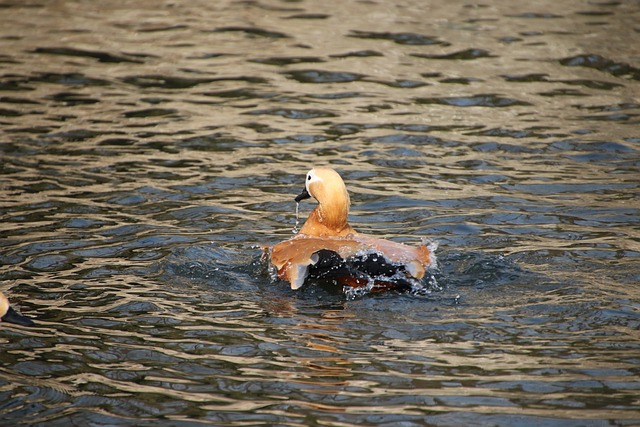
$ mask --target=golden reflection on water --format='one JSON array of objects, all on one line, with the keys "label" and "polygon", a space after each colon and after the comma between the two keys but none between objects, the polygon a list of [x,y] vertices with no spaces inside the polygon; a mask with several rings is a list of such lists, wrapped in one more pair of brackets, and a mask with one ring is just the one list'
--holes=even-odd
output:
[{"label": "golden reflection on water", "polygon": [[[272,424],[362,425],[372,421],[463,425],[469,419],[486,424],[532,423],[551,420],[566,424],[636,421],[637,311],[638,206],[638,10],[634,2],[438,3],[410,0],[391,2],[172,1],[57,2],[5,4],[1,13],[0,110],[2,149],[0,275],[14,302],[38,324],[30,329],[1,324],[0,389],[10,403],[0,409],[0,418],[28,423],[101,424],[154,421],[248,424],[256,413]],[[294,197],[302,186],[305,172],[315,163],[332,164],[344,175],[353,200],[352,221],[356,229],[401,241],[430,237],[440,241],[441,272],[434,273],[445,289],[422,299],[404,295],[366,297],[354,301],[320,292],[292,293],[266,273],[257,247],[287,238],[294,223]]]}]

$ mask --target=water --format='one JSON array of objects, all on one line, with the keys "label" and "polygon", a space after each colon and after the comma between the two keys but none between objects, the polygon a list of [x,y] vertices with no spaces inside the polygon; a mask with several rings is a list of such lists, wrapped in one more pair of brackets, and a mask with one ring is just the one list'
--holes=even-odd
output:
[{"label": "water", "polygon": [[293,234],[297,234],[300,230],[300,213],[299,209],[300,203],[296,201],[295,210],[295,224],[293,228],[292,227],[292,232]]},{"label": "water", "polygon": [[[35,329],[0,324],[0,424],[13,426],[122,425],[377,425],[626,426],[640,423],[640,191],[640,26],[638,2],[599,1],[450,3],[417,1],[179,1],[33,2],[3,3],[0,17],[1,287],[20,311],[37,321]],[[308,169],[315,164],[334,165],[344,177],[352,196],[352,226],[361,231],[411,244],[424,237],[439,241],[439,269],[429,278],[443,289],[424,296],[389,294],[353,297],[320,286],[293,291],[270,277],[258,246],[288,239],[295,223],[294,202]],[[300,216],[305,217],[314,204],[303,202]]]}]

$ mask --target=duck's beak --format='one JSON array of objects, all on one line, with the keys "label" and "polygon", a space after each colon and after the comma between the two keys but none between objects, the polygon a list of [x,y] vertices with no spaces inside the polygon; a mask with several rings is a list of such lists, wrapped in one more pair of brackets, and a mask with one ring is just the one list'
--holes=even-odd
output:
[{"label": "duck's beak", "polygon": [[305,187],[300,195],[298,195],[295,199],[296,202],[299,202],[306,199],[311,198],[311,196]]},{"label": "duck's beak", "polygon": [[34,326],[34,322],[27,317],[23,316],[18,313],[10,306],[6,314],[0,318],[1,321],[5,322],[12,323],[24,326]]}]

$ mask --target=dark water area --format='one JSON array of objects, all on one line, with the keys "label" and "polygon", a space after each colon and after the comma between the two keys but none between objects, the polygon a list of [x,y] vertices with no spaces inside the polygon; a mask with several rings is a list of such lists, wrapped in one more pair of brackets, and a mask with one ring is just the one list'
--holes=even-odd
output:
[{"label": "dark water area", "polygon": [[[638,1],[486,2],[377,1],[0,1],[0,287],[17,309],[38,323],[32,328],[0,323],[0,426],[384,425],[389,426],[624,426],[640,425],[640,8]],[[425,238],[438,242],[438,265],[425,280],[432,293],[353,295],[315,285],[295,291],[272,277],[259,248],[290,237],[295,223],[295,197],[302,188],[305,173],[314,165],[331,165],[341,173],[352,196],[351,224],[359,231],[413,245]],[[304,201],[300,212],[305,217],[314,204]]]}]

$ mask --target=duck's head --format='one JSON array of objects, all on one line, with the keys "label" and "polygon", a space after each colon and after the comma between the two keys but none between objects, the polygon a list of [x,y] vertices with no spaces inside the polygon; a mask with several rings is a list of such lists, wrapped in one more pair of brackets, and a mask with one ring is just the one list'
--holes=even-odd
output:
[{"label": "duck's head", "polygon": [[318,205],[310,215],[304,227],[300,230],[300,234],[317,235],[344,235],[355,232],[348,224],[348,216],[350,199],[343,180],[336,171],[328,167],[316,167],[307,172],[304,191],[295,198],[296,203],[312,197],[318,201]]},{"label": "duck's head", "polygon": [[26,317],[19,314],[11,307],[9,302],[5,295],[0,292],[0,322],[5,322],[17,324],[24,326],[33,326],[34,322],[30,319]]},{"label": "duck's head", "polygon": [[327,167],[315,167],[308,172],[306,176],[305,187],[301,194],[296,197],[294,201],[298,202],[313,197],[322,205],[326,205],[339,203],[344,204],[348,207],[350,202],[348,193],[345,185],[340,175],[334,169]]}]

